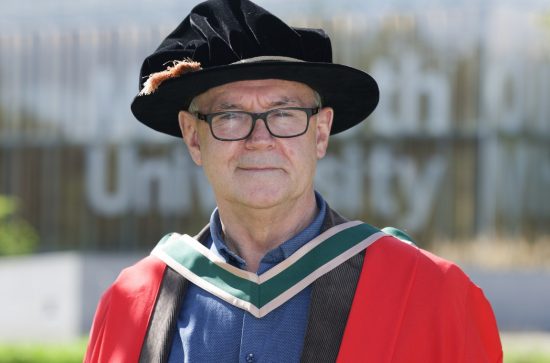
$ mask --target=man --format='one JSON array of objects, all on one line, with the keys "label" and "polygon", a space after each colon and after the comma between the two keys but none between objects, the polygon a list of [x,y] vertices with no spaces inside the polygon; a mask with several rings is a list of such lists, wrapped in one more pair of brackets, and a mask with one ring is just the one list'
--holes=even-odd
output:
[{"label": "man", "polygon": [[347,221],[329,207],[313,186],[316,162],[325,155],[330,135],[349,129],[367,117],[379,102],[376,82],[363,71],[332,63],[330,41],[322,30],[292,28],[248,0],[211,0],[198,5],[143,64],[140,77],[147,80],[131,107],[139,121],[157,130],[183,139],[194,162],[203,168],[218,203],[208,226],[194,238],[174,233],[161,240],[150,256],[123,272],[102,298],[96,313],[85,362],[495,362],[502,361],[502,352],[493,312],[480,289],[471,282],[458,267],[364,223]]}]

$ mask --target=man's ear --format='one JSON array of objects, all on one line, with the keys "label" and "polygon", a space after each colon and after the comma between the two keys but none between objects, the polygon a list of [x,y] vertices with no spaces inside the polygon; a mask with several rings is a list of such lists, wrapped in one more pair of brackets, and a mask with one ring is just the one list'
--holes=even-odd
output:
[{"label": "man's ear", "polygon": [[183,139],[193,160],[197,165],[201,166],[202,162],[199,137],[197,126],[197,119],[190,113],[186,111],[180,111],[178,114],[178,120]]},{"label": "man's ear", "polygon": [[327,149],[333,120],[334,112],[332,108],[328,107],[324,107],[315,115],[316,119],[316,142],[317,158],[320,159],[324,157]]}]

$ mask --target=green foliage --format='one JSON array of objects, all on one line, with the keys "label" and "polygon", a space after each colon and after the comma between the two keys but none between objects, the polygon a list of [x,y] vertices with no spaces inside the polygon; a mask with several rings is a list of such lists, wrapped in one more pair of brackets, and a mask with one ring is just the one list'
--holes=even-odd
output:
[{"label": "green foliage", "polygon": [[[63,344],[12,344],[0,343],[0,363],[81,363],[86,350],[87,338],[82,339],[71,343]],[[532,349],[528,347],[524,347],[520,344],[513,344],[509,346],[504,346],[504,363],[541,363],[550,362],[550,349]]]},{"label": "green foliage", "polygon": [[38,244],[38,236],[34,228],[25,220],[17,216],[18,204],[16,198],[4,196],[0,195],[0,255],[14,255],[30,253],[35,251]]},{"label": "green foliage", "polygon": [[87,339],[83,339],[76,342],[68,344],[11,344],[13,345],[4,344],[0,345],[0,363],[81,363],[85,352]]},{"label": "green foliage", "polygon": [[538,351],[532,351],[530,352],[510,352],[504,356],[504,363],[545,363],[550,362],[550,353],[546,352]]},{"label": "green foliage", "polygon": [[535,363],[550,362],[550,334],[547,332],[521,332],[519,333],[507,333],[501,334],[504,354],[504,363]]}]

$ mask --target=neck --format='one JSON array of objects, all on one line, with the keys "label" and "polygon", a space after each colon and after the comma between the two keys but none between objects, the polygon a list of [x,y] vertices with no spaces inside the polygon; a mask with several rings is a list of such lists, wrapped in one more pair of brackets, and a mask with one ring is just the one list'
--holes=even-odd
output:
[{"label": "neck", "polygon": [[218,208],[226,245],[245,260],[249,272],[257,272],[262,258],[265,254],[291,238],[310,224],[318,211],[313,191],[302,197],[284,204],[264,209],[250,208],[241,206],[227,205],[223,203],[218,203]]}]

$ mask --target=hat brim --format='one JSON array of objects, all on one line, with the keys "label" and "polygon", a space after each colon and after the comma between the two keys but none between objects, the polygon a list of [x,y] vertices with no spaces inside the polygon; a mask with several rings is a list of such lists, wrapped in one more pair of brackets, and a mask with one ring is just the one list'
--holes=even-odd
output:
[{"label": "hat brim", "polygon": [[187,73],[179,77],[165,80],[154,93],[147,95],[139,95],[134,98],[131,109],[135,117],[141,122],[157,131],[178,137],[182,136],[177,120],[178,113],[182,110],[187,110],[193,98],[211,88],[236,81],[266,79],[278,79],[294,81],[303,83],[315,90],[321,95],[323,105],[334,108],[334,117],[331,134],[336,134],[352,127],[364,120],[375,109],[379,99],[379,91],[376,81],[368,74],[352,67],[330,63],[267,61],[269,62],[245,63],[218,66]]}]

